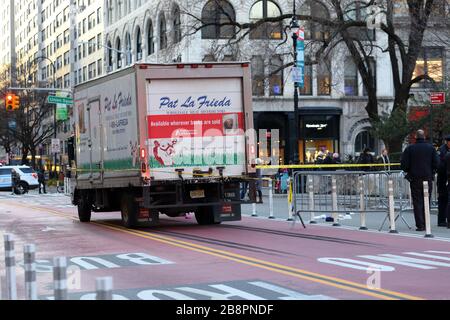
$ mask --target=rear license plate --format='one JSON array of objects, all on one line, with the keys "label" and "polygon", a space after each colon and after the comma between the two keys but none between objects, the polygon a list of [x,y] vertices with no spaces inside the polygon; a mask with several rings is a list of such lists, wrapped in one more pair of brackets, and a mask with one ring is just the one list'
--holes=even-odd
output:
[{"label": "rear license plate", "polygon": [[205,191],[203,190],[192,190],[194,191],[190,191],[190,197],[193,199],[201,198],[205,198]]}]

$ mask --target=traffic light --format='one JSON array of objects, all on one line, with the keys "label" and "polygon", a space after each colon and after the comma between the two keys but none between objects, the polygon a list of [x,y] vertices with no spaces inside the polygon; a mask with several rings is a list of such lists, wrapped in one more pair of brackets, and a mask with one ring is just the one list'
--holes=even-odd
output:
[{"label": "traffic light", "polygon": [[13,110],[16,110],[20,108],[20,99],[18,95],[13,95]]},{"label": "traffic light", "polygon": [[20,100],[19,96],[9,93],[11,94],[7,94],[6,99],[6,103],[5,103],[7,112],[8,111],[12,111],[16,110],[20,108]]},{"label": "traffic light", "polygon": [[14,105],[13,103],[14,99],[14,95],[12,94],[7,94],[5,101],[6,109],[8,111],[13,111],[14,109]]}]

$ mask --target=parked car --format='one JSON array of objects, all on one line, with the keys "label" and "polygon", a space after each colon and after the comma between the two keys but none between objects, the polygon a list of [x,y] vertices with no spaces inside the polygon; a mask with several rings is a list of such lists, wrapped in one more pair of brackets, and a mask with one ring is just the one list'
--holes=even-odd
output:
[{"label": "parked car", "polygon": [[0,190],[11,190],[12,185],[11,178],[11,171],[13,168],[19,173],[20,177],[20,181],[17,187],[17,193],[22,194],[39,187],[38,178],[37,174],[31,167],[25,166],[0,166]]}]

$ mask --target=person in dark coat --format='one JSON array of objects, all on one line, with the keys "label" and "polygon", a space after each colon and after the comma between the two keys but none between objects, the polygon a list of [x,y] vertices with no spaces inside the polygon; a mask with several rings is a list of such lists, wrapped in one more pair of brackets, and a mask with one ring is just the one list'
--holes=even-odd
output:
[{"label": "person in dark coat", "polygon": [[13,168],[11,171],[11,181],[12,191],[11,195],[18,194],[18,189],[17,191],[18,184],[20,180],[20,177],[16,170]]},{"label": "person in dark coat", "polygon": [[431,200],[432,188],[432,182],[434,179],[434,175],[438,168],[439,162],[439,158],[436,149],[429,143],[425,139],[425,134],[423,130],[418,130],[416,134],[416,143],[408,146],[404,151],[401,158],[401,169],[407,173],[406,177],[410,183],[411,193],[412,197],[417,231],[425,231],[425,218],[424,205],[423,182],[427,180],[429,187],[429,197]]},{"label": "person in dark coat", "polygon": [[447,224],[447,228],[449,228],[450,230],[450,152],[447,152],[444,158],[445,165],[446,169],[447,181],[447,188],[448,192],[447,201],[446,212]]},{"label": "person in dark coat", "polygon": [[449,222],[446,217],[447,215],[448,191],[447,190],[447,168],[445,159],[446,155],[450,149],[450,135],[445,137],[446,143],[441,146],[439,150],[439,154],[440,162],[438,170],[437,178],[438,204],[438,226],[444,227],[447,226],[447,222]]},{"label": "person in dark coat", "polygon": [[41,167],[38,172],[38,176],[39,190],[39,194],[41,194],[43,189],[44,194],[48,193],[46,191],[45,172],[44,168]]},{"label": "person in dark coat", "polygon": [[[358,160],[358,164],[370,164],[374,163],[374,159],[372,154],[369,152],[371,152],[370,148],[364,148],[362,155],[361,153]],[[365,171],[369,171],[370,169],[370,167],[362,167],[361,170]]]}]

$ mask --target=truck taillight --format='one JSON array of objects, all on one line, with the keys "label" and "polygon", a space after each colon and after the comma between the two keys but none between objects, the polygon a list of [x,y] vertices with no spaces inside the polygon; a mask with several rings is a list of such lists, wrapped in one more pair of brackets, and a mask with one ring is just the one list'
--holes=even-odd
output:
[{"label": "truck taillight", "polygon": [[147,166],[145,162],[142,162],[141,165],[141,171],[142,173],[146,173],[147,171]]},{"label": "truck taillight", "polygon": [[211,64],[207,64],[206,63],[205,68],[213,68],[213,65]]},{"label": "truck taillight", "polygon": [[255,154],[255,146],[254,145],[250,145],[250,152],[251,154]]},{"label": "truck taillight", "polygon": [[146,157],[146,150],[145,148],[141,148],[140,151],[140,156],[143,161]]},{"label": "truck taillight", "polygon": [[191,64],[191,68],[195,69],[199,67],[199,65],[197,64]]},{"label": "truck taillight", "polygon": [[185,67],[185,65],[183,64],[177,64],[177,68],[180,69],[184,69]]},{"label": "truck taillight", "polygon": [[243,63],[241,66],[244,68],[249,67],[249,63]]}]

